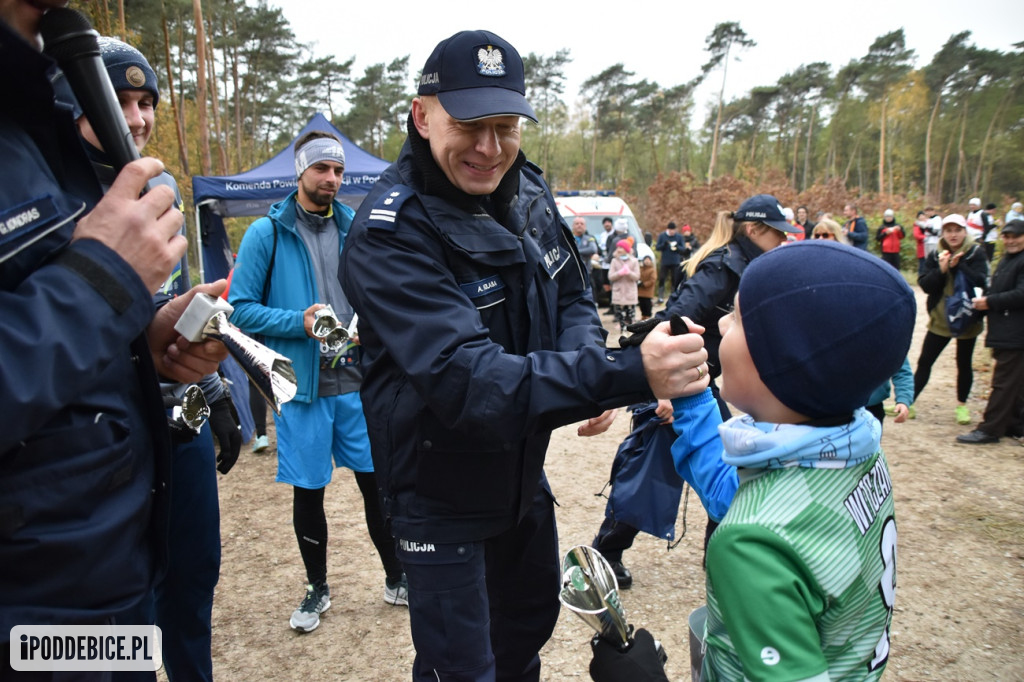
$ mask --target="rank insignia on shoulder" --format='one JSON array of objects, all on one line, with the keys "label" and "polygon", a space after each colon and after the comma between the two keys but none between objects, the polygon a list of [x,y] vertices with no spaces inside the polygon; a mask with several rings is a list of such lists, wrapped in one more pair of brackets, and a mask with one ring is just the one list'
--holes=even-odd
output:
[{"label": "rank insignia on shoulder", "polygon": [[414,194],[412,189],[403,185],[396,185],[376,199],[367,220],[367,228],[394,230],[397,216],[403,203]]}]

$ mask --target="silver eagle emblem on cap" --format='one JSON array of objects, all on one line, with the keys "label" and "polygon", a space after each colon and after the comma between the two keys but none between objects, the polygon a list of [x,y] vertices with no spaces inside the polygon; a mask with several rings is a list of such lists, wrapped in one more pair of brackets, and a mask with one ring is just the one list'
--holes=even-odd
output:
[{"label": "silver eagle emblem on cap", "polygon": [[503,54],[501,49],[488,45],[489,46],[479,48],[477,54],[477,70],[479,74],[487,76],[504,76],[506,73]]}]

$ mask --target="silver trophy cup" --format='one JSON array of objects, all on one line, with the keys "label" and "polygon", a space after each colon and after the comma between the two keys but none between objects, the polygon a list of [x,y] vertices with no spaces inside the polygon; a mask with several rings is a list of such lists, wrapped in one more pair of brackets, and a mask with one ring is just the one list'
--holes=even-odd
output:
[{"label": "silver trophy cup", "polygon": [[314,337],[321,340],[327,339],[338,327],[338,321],[336,313],[328,303],[326,306],[315,311],[311,332]]},{"label": "silver trophy cup", "polygon": [[280,405],[292,399],[297,391],[297,382],[291,360],[249,337],[228,322],[227,315],[233,311],[233,307],[222,299],[198,292],[175,325],[175,330],[191,342],[198,342],[209,337],[222,342],[276,414],[280,414]]},{"label": "silver trophy cup", "polygon": [[603,638],[621,648],[627,647],[630,641],[631,629],[626,620],[624,611],[619,599],[617,580],[609,563],[598,551],[588,546],[575,546],[568,551],[562,561],[562,586],[559,596],[561,603],[578,615]]},{"label": "silver trophy cup", "polygon": [[[599,637],[623,650],[628,649],[632,642],[633,627],[626,621],[625,613],[619,598],[617,579],[609,562],[595,549],[589,546],[575,546],[568,551],[562,561],[562,586],[559,596],[560,602],[575,613],[594,629]],[[655,640],[655,646],[663,665],[668,658],[659,641]]]},{"label": "silver trophy cup", "polygon": [[198,435],[202,427],[206,422],[211,412],[201,388],[194,384],[190,384],[185,389],[182,396],[180,405],[175,405],[172,409],[171,419],[182,424]]}]

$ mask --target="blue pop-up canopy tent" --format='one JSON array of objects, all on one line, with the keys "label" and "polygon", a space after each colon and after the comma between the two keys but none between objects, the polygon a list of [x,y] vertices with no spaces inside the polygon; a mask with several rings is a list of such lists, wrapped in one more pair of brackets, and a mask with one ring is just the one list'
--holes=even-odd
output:
[{"label": "blue pop-up canopy tent", "polygon": [[309,131],[316,130],[330,132],[341,140],[345,153],[345,172],[337,199],[356,208],[389,163],[361,149],[330,123],[321,113],[317,113],[284,149],[260,166],[233,176],[193,176],[192,181],[200,255],[199,269],[202,282],[213,281],[226,277],[233,264],[232,250],[223,222],[224,217],[259,216],[266,214],[271,204],[283,199],[298,186],[294,166],[294,142]]},{"label": "blue pop-up canopy tent", "polygon": [[[262,165],[233,176],[194,176],[192,181],[200,259],[199,264],[200,280],[206,282],[226,278],[233,265],[233,253],[223,222],[224,217],[264,216],[272,204],[283,199],[297,187],[294,162],[294,142],[308,132],[314,130],[330,132],[341,140],[345,154],[345,172],[337,199],[356,208],[389,164],[361,149],[330,123],[322,114],[317,113],[283,150]],[[239,414],[244,440],[250,440],[254,427],[248,401],[248,381],[237,363],[229,358],[222,363],[222,369],[232,385],[232,399]]]}]

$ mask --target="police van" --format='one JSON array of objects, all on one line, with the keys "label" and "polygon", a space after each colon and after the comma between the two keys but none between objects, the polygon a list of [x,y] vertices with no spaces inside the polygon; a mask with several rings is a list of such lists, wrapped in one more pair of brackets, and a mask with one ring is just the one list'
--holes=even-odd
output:
[{"label": "police van", "polygon": [[633,238],[635,254],[641,262],[646,255],[656,262],[653,250],[647,244],[637,221],[627,203],[609,190],[598,191],[594,190],[573,190],[571,191],[560,191],[555,194],[555,200],[560,214],[570,227],[577,216],[582,216],[586,221],[587,231],[597,239],[600,246],[604,247],[605,233],[602,224],[604,218],[612,218],[613,224],[620,218],[624,218],[628,225],[628,235]]},{"label": "police van", "polygon": [[[644,239],[642,231],[629,206],[611,190],[573,190],[555,192],[555,200],[560,214],[570,227],[577,216],[585,218],[587,232],[595,237],[602,251],[602,261],[606,255],[603,251],[605,244],[605,233],[602,223],[605,218],[611,218],[613,225],[620,219],[625,219],[627,223],[627,234],[633,239],[635,256],[642,262],[645,257],[650,257],[653,263],[657,263],[654,252]],[[610,293],[595,286],[594,297],[599,305],[608,305]]]}]

